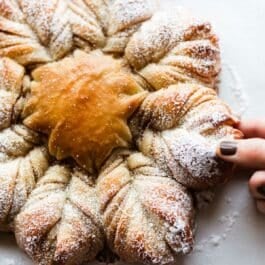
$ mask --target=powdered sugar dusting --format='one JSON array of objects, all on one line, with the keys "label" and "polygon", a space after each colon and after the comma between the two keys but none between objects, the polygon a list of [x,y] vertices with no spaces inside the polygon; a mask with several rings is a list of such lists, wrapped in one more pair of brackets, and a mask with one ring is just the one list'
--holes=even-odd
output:
[{"label": "powdered sugar dusting", "polygon": [[66,54],[72,47],[72,35],[70,27],[69,27],[67,6],[65,2],[61,0],[57,3],[53,1],[45,1],[25,0],[21,2],[21,7],[24,14],[27,22],[34,30],[37,34],[42,44],[51,48],[50,50],[52,54],[55,59],[62,57],[62,55]]},{"label": "powdered sugar dusting", "polygon": [[248,102],[248,98],[246,93],[245,92],[238,74],[232,65],[225,62],[223,64],[221,83],[220,86],[220,97],[225,99],[229,104],[232,108],[235,113],[236,114],[240,117],[245,113],[248,108],[249,103]]},{"label": "powdered sugar dusting", "polygon": [[127,1],[121,0],[116,0],[111,8],[111,22],[109,29],[109,34],[112,34],[139,23],[151,17],[154,8],[153,5],[152,1],[148,0],[125,0]]},{"label": "powdered sugar dusting", "polygon": [[128,45],[126,49],[126,56],[133,67],[137,69],[142,68],[148,64],[148,63],[157,62],[173,48],[181,41],[185,41],[188,36],[194,34],[196,37],[196,28],[204,22],[195,19],[187,10],[180,8],[176,8],[171,12],[163,12],[165,11],[156,12],[152,18],[148,21],[144,23],[138,32],[134,34]]},{"label": "powdered sugar dusting", "polygon": [[66,263],[73,259],[81,262],[92,260],[103,246],[103,231],[101,227],[101,222],[95,215],[99,216],[98,211],[98,202],[94,200],[95,194],[94,188],[90,184],[89,177],[84,175],[81,170],[74,173],[67,167],[60,165],[56,165],[48,169],[38,183],[36,188],[31,194],[26,204],[18,215],[15,223],[18,243],[37,263],[52,262]]},{"label": "powdered sugar dusting", "polygon": [[40,173],[42,173],[47,169],[48,165],[47,157],[44,149],[40,148],[35,148],[34,150],[28,153],[21,154],[21,157],[17,158],[9,157],[6,156],[2,161],[0,159],[0,180],[1,184],[0,197],[0,227],[3,225],[7,226],[9,229],[13,227],[13,222],[14,218],[19,212],[25,203],[28,196],[34,188]]},{"label": "powdered sugar dusting", "polygon": [[[153,264],[166,264],[174,261],[175,257],[172,253],[187,253],[191,251],[193,242],[193,219],[194,213],[191,196],[187,193],[185,188],[172,179],[166,177],[164,172],[158,169],[152,160],[145,157],[140,153],[126,154],[122,152],[114,154],[113,164],[108,165],[111,170],[106,169],[99,177],[97,185],[98,189],[102,194],[103,201],[101,203],[108,202],[103,213],[103,218],[107,233],[111,239],[110,244],[119,255],[126,260],[130,260],[136,262],[145,262],[149,261]],[[110,192],[105,188],[116,182],[115,192]],[[123,156],[123,163],[116,164],[115,159],[119,160]],[[117,239],[113,242],[113,232]],[[109,197],[108,201],[105,198],[104,193]],[[107,175],[103,174],[108,171]]]},{"label": "powdered sugar dusting", "polygon": [[[177,167],[172,165],[171,168],[172,170],[178,167],[177,171],[172,171],[175,178],[179,178],[181,175],[181,182],[187,184],[190,178],[195,180],[199,178],[201,182],[201,177],[205,181],[210,183],[212,178],[219,176],[221,176],[222,172],[220,168],[216,159],[215,150],[203,137],[195,133],[184,131],[186,130],[180,130],[176,131],[166,131],[163,133],[163,137],[167,143],[167,145],[172,153],[175,160],[170,159],[169,162],[176,163],[174,160],[178,162],[179,164]],[[179,172],[180,168],[182,168],[181,172]]]},{"label": "powdered sugar dusting", "polygon": [[227,138],[232,138],[236,131],[228,125],[236,122],[227,106],[221,101],[217,97],[213,90],[197,85],[178,84],[165,89],[160,90],[147,97],[135,117],[131,122],[132,131],[137,141],[140,150],[146,155],[155,159],[158,165],[171,176],[181,183],[191,188],[200,189],[210,188],[225,181],[227,177],[224,171],[228,169],[228,165],[216,157],[216,146],[220,139]]},{"label": "powdered sugar dusting", "polygon": [[[180,93],[179,97],[172,97],[172,104],[174,111],[167,111],[168,104],[156,102],[157,110],[148,109],[144,115],[146,119],[138,124],[139,147],[149,158],[137,153],[130,156],[128,152],[117,158],[119,162],[107,169],[107,177],[99,178],[97,186],[105,182],[99,195],[87,173],[72,169],[72,163],[50,167],[45,147],[35,148],[40,142],[38,135],[31,132],[21,125],[11,125],[15,122],[21,123],[20,117],[16,116],[16,101],[21,91],[21,87],[5,88],[11,85],[7,72],[2,71],[4,77],[0,81],[0,178],[2,186],[0,190],[0,229],[12,229],[15,224],[18,244],[38,263],[48,262],[63,263],[74,260],[78,263],[92,259],[103,247],[105,231],[109,244],[124,260],[147,262],[153,264],[166,264],[174,261],[177,253],[187,254],[191,251],[193,242],[194,210],[193,199],[186,187],[200,189],[209,188],[222,180],[222,165],[215,155],[214,145],[219,136],[217,127],[228,119],[231,113],[218,105],[209,90],[202,95],[202,86],[197,89],[201,92]],[[52,1],[24,0],[22,1],[4,1],[0,8],[0,28],[4,42],[0,49],[0,56],[10,56],[21,64],[32,66],[26,67],[29,74],[36,66],[32,64],[57,60],[69,54],[73,49],[80,47],[87,51],[106,46],[106,52],[123,54],[126,47],[125,56],[133,68],[154,88],[159,89],[182,81],[214,87],[219,72],[220,62],[217,40],[209,23],[195,18],[186,10],[182,8],[156,12],[153,17],[154,0],[119,0],[113,1],[97,0]],[[217,247],[226,235],[213,234],[209,239],[210,245]],[[99,212],[98,198],[106,203],[103,214]],[[229,228],[233,226],[235,218],[224,219]],[[150,120],[155,118],[157,127],[148,127]],[[13,221],[18,212],[18,218],[14,225]],[[212,100],[211,104],[200,104]],[[104,216],[104,230],[101,224]],[[210,196],[201,196],[207,200]],[[30,93],[29,85],[28,90],[23,93]]]},{"label": "powdered sugar dusting", "polygon": [[239,213],[236,211],[232,211],[232,212],[219,218],[219,220],[218,220],[221,225],[223,232],[219,233],[212,234],[206,238],[196,243],[195,246],[194,250],[195,252],[199,252],[210,251],[212,247],[218,247],[224,242],[231,232],[239,217]]}]

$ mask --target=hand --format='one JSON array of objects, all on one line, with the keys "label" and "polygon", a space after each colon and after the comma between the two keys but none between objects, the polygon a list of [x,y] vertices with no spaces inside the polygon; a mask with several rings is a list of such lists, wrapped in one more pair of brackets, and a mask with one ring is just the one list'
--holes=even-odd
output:
[{"label": "hand", "polygon": [[242,140],[230,141],[222,141],[217,149],[217,155],[224,160],[232,162],[241,167],[251,168],[256,170],[252,176],[249,182],[249,187],[250,191],[255,199],[257,207],[259,211],[265,214],[265,120],[244,120],[238,125],[238,129],[244,133],[246,139]]}]

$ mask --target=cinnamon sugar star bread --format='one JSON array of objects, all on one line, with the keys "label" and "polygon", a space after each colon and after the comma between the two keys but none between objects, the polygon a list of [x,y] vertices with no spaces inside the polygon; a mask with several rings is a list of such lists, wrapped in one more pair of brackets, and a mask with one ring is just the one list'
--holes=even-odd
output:
[{"label": "cinnamon sugar star bread", "polygon": [[111,251],[123,261],[147,264],[170,264],[175,262],[178,255],[189,253],[192,249],[195,230],[196,200],[202,193],[223,183],[229,178],[233,166],[219,160],[215,155],[215,147],[218,141],[243,137],[241,133],[233,127],[238,123],[228,106],[217,97],[215,90],[220,70],[220,55],[218,40],[209,23],[195,18],[183,8],[161,11],[152,0],[0,0],[0,230],[13,232],[19,245],[37,265],[79,265],[92,261],[106,252]]}]

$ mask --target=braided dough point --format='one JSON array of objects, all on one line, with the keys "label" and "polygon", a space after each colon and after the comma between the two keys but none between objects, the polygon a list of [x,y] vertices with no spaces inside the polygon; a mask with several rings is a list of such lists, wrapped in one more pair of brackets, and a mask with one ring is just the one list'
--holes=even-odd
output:
[{"label": "braided dough point", "polygon": [[37,134],[20,125],[15,125],[0,132],[0,181],[1,185],[0,194],[0,230],[13,230],[13,221],[15,217],[20,211],[34,187],[37,181],[44,173],[48,167],[49,163],[47,150],[43,147],[36,147],[36,145],[40,144],[40,140]]},{"label": "braided dough point", "polygon": [[171,11],[163,11],[155,13],[153,17],[142,26],[131,38],[126,48],[125,55],[132,67],[152,85],[156,90],[180,82],[200,83],[214,88],[220,68],[220,54],[218,44],[218,40],[216,36],[212,31],[211,26],[208,22],[197,20],[186,10],[182,8],[178,8]]},{"label": "braided dough point", "polygon": [[97,254],[103,247],[103,243],[104,237],[95,189],[94,189],[92,179],[79,170],[72,171],[65,166],[56,165],[49,168],[45,175],[39,181],[22,210],[18,215],[15,222],[15,233],[18,244],[37,264],[81,264],[94,259]]},{"label": "braided dough point", "polygon": [[140,153],[131,153],[127,151],[118,151],[109,160],[100,174],[97,183],[97,187],[101,210],[103,214],[103,221],[109,246],[116,253],[126,262],[140,262],[146,264],[168,264],[174,262],[175,258],[177,254],[186,254],[191,251],[193,242],[193,235],[194,213],[192,198],[186,188],[178,183],[174,180],[167,177],[166,173],[160,170],[151,159],[144,156]]},{"label": "braided dough point", "polygon": [[23,14],[16,0],[0,0],[0,56],[5,56],[11,58],[15,60],[19,63],[25,65],[37,63],[47,62],[51,60],[51,58],[45,47],[40,44],[35,34],[27,23]]},{"label": "braided dough point", "polygon": [[43,175],[49,164],[47,150],[43,147],[38,147],[41,143],[40,138],[38,134],[21,125],[12,125],[19,117],[17,107],[18,100],[21,95],[23,89],[24,75],[24,68],[9,58],[0,58],[0,187],[0,230],[8,231],[13,230],[13,222],[15,217],[19,212],[25,203],[29,195],[33,189],[38,178]]},{"label": "braided dough point", "polygon": [[230,110],[222,101],[218,99],[214,90],[197,85],[188,84],[178,84],[180,85],[171,86],[166,89],[162,89],[148,96],[130,122],[130,126],[136,142],[141,152],[147,156],[153,158],[159,166],[170,176],[174,178],[180,183],[190,188],[197,189],[207,189],[217,185],[226,181],[231,173],[231,165],[222,161],[215,156],[215,149],[218,142],[223,139],[227,139],[242,138],[242,133],[232,127],[237,123],[237,119],[233,117]]},{"label": "braided dough point", "polygon": [[117,54],[123,54],[128,42],[129,42],[131,36],[138,30],[142,23],[143,23],[151,18],[154,12],[155,8],[154,3],[150,0],[116,0],[109,6],[110,14],[110,21],[108,31],[108,37],[106,45],[103,50],[106,52],[109,52]]},{"label": "braided dough point", "polygon": [[15,114],[15,106],[18,99],[21,93],[24,74],[24,68],[12,60],[8,58],[0,58],[0,130],[7,128],[11,125],[12,121],[16,119]]}]

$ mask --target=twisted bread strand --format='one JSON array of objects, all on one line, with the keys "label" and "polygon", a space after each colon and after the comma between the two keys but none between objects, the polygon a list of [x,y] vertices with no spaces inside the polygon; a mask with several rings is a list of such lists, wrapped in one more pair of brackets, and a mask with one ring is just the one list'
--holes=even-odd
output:
[{"label": "twisted bread strand", "polygon": [[217,37],[213,32],[209,23],[201,20],[197,20],[188,12],[181,8],[171,11],[164,11],[155,13],[152,19],[143,24],[141,28],[133,35],[128,44],[125,51],[125,56],[134,69],[150,83],[156,90],[180,82],[200,83],[214,88],[220,68],[220,57]]},{"label": "twisted bread strand", "polygon": [[16,0],[0,0],[0,56],[5,56],[11,58],[15,60],[21,64],[26,65],[32,63],[43,62],[47,62],[51,59],[45,47],[40,44],[35,34],[26,22],[23,14],[20,9]]},{"label": "twisted bread strand", "polygon": [[15,106],[19,97],[21,93],[24,74],[24,68],[19,65],[13,61],[8,58],[0,58],[0,130],[4,129],[9,127],[13,121],[17,119],[16,115]]},{"label": "twisted bread strand", "polygon": [[215,93],[212,89],[207,88],[196,85],[179,84],[166,89],[162,89],[148,96],[130,122],[130,127],[140,151],[147,156],[153,158],[160,167],[170,176],[174,178],[179,182],[188,187],[196,189],[207,189],[225,181],[229,177],[231,166],[217,159],[215,155],[215,147],[218,141],[224,138],[239,138],[243,135],[237,130],[232,127],[238,121],[232,115],[229,109],[222,101],[218,99]]},{"label": "twisted bread strand", "polygon": [[0,39],[2,43],[0,47],[0,55],[12,58],[24,65],[30,64],[41,63],[59,59],[68,54],[74,47],[78,47],[88,51],[97,48],[103,48],[106,44],[105,51],[117,53],[123,52],[130,37],[138,28],[142,22],[148,19],[152,16],[152,9],[150,1],[142,0],[111,1],[79,0],[51,0],[47,1],[31,0],[0,0]]},{"label": "twisted bread strand", "polygon": [[17,242],[36,263],[45,265],[52,264],[80,264],[94,259],[98,252],[102,249],[104,236],[98,206],[96,194],[93,186],[93,182],[91,178],[79,170],[72,171],[66,166],[58,165],[49,168],[45,174],[39,181],[36,188],[31,194],[27,202],[17,217],[15,223],[15,231]]},{"label": "twisted bread strand", "polygon": [[86,4],[82,1],[78,1],[52,0],[48,1],[28,0],[13,0],[9,1],[5,0],[0,0],[0,39],[1,43],[0,50],[0,55],[12,58],[24,65],[38,63],[42,63],[58,59],[70,52],[74,44],[88,49],[102,46],[105,42],[105,38],[101,28],[95,17]]},{"label": "twisted bread strand", "polygon": [[1,185],[0,194],[0,230],[13,230],[13,221],[15,217],[20,211],[34,187],[37,181],[44,173],[48,167],[48,154],[46,148],[42,147],[35,147],[35,145],[39,143],[39,139],[37,135],[20,125],[17,125],[0,132],[0,181]]},{"label": "twisted bread strand", "polygon": [[109,246],[116,253],[126,262],[140,262],[146,264],[167,264],[171,263],[175,260],[175,256],[180,253],[187,253],[192,249],[193,239],[194,210],[191,196],[184,186],[180,185],[174,180],[167,177],[166,173],[160,170],[151,159],[144,156],[140,153],[131,153],[127,151],[117,151],[109,160],[100,174],[97,183],[97,187],[101,210],[103,213],[103,221]]},{"label": "twisted bread strand", "polygon": [[155,9],[155,5],[149,0],[116,0],[109,6],[110,14],[110,18],[109,25],[107,33],[108,37],[106,45],[103,50],[106,52],[109,52],[117,54],[123,54],[127,44],[135,32],[140,28],[141,24],[150,19],[153,14]]},{"label": "twisted bread strand", "polygon": [[121,55],[125,52],[125,57],[133,68],[156,90],[180,82],[190,82],[203,84],[211,87],[215,86],[220,68],[220,58],[217,38],[214,34],[209,23],[194,19],[192,15],[183,9],[177,9],[173,12],[157,12],[153,15],[156,9],[151,1],[147,0],[106,1],[84,0],[51,0],[47,1],[31,0],[14,0],[10,1],[0,0],[0,23],[2,46],[0,46],[0,55],[12,58],[24,65],[38,63],[43,63],[61,58],[77,47],[89,51],[96,48],[101,48],[106,52]]}]

